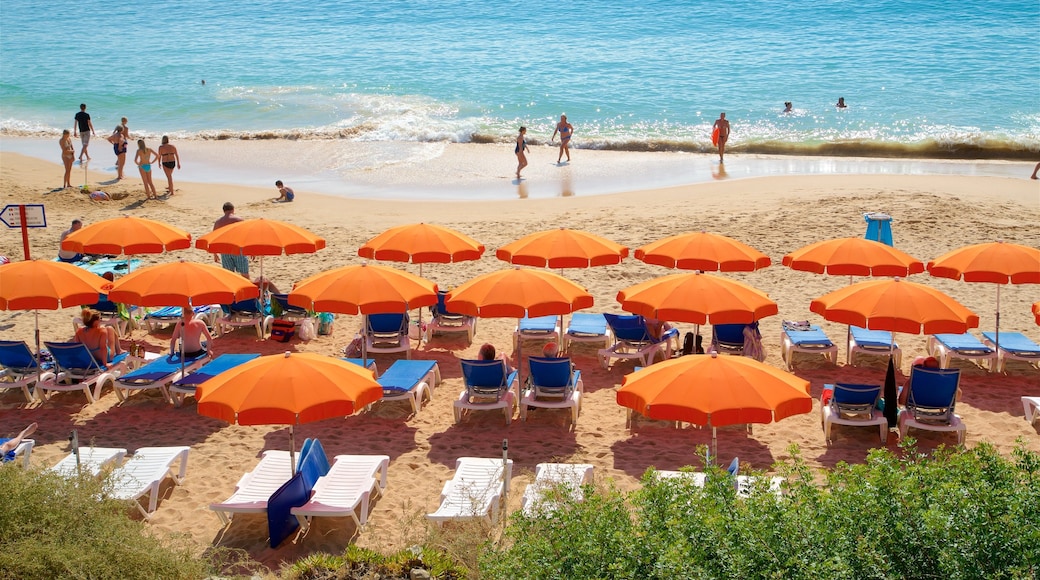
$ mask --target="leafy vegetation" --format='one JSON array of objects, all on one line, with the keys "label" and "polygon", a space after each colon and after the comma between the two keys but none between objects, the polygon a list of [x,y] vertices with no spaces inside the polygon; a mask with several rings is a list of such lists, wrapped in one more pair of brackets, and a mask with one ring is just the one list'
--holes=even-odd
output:
[{"label": "leafy vegetation", "polygon": [[643,488],[626,496],[613,489],[585,489],[585,502],[563,504],[550,514],[514,515],[502,540],[481,556],[481,575],[490,578],[885,578],[1035,578],[1040,571],[1040,456],[1019,448],[1009,460],[984,443],[970,450],[940,449],[930,456],[919,455],[910,441],[899,456],[886,449],[872,451],[864,465],[839,464],[819,483],[793,448],[793,459],[777,468],[786,481],[781,496],[770,491],[768,478],[759,477],[746,498],[738,494],[730,476],[717,468],[709,468],[706,486],[698,488],[691,478],[660,478],[651,470],[643,477]]}]

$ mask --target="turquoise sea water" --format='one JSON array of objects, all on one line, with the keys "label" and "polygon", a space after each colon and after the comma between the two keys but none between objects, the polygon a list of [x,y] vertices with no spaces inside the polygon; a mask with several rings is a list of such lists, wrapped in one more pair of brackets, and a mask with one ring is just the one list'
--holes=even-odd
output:
[{"label": "turquoise sea water", "polygon": [[[795,3],[743,0],[724,2],[644,0],[640,1],[508,2],[499,0],[311,1],[249,0],[230,3],[192,0],[140,3],[5,0],[0,13],[0,129],[12,133],[50,132],[69,127],[81,101],[87,104],[99,134],[107,134],[123,115],[137,134],[208,138],[303,138],[332,136],[363,141],[501,141],[512,139],[519,124],[527,125],[533,141],[547,141],[560,112],[576,124],[575,146],[632,150],[709,150],[709,126],[723,109],[734,126],[731,147],[734,152],[1032,159],[1040,152],[1040,5],[1035,0],[895,1],[807,0]],[[784,100],[794,102],[794,114],[781,114]],[[850,107],[839,111],[832,105],[843,96]]]}]

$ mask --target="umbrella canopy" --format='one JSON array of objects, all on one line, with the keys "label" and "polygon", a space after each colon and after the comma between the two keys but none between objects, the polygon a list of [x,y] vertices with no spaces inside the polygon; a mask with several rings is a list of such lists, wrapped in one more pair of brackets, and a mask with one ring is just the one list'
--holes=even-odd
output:
[{"label": "umbrella canopy", "polygon": [[352,314],[402,313],[414,308],[437,304],[437,285],[433,282],[397,269],[364,263],[359,265],[346,266],[320,273],[300,281],[289,294],[288,301],[292,305],[314,311]]},{"label": "umbrella canopy", "polygon": [[326,247],[325,239],[295,225],[280,221],[261,218],[241,221],[218,229],[197,238],[195,247],[213,253],[241,254],[248,256],[256,256],[309,253],[313,253]]},{"label": "umbrella canopy", "polygon": [[873,329],[915,334],[962,333],[979,325],[979,319],[977,315],[947,295],[930,287],[897,278],[857,283],[827,294],[810,302],[810,310],[830,321]]},{"label": "umbrella canopy", "polygon": [[0,265],[0,310],[22,310],[37,309],[54,310],[66,307],[96,303],[109,281],[86,270],[66,263],[40,260],[31,260]]},{"label": "umbrella canopy", "polygon": [[688,356],[661,362],[625,376],[616,397],[618,404],[653,419],[681,421],[714,427],[748,423],[769,423],[812,411],[812,399],[809,393],[809,381],[746,357],[712,356]]},{"label": "umbrella canopy", "polygon": [[561,276],[547,271],[513,268],[479,276],[461,285],[449,293],[446,298],[446,307],[449,311],[464,315],[482,317],[507,317],[518,318],[565,314],[592,306],[594,302],[592,295],[579,285]]},{"label": "umbrella canopy", "polygon": [[159,253],[169,250],[187,249],[191,247],[191,237],[188,232],[161,222],[132,216],[124,216],[87,225],[67,236],[61,243],[62,250],[93,254],[136,254]]},{"label": "umbrella canopy", "polygon": [[814,243],[783,256],[782,264],[798,271],[807,271],[820,274],[859,276],[904,276],[924,272],[924,263],[889,245],[859,237],[828,240]]},{"label": "umbrella canopy", "polygon": [[752,271],[769,266],[771,262],[770,258],[753,248],[739,241],[722,235],[703,232],[692,232],[669,237],[643,246],[635,250],[635,257],[647,263],[673,268],[692,270],[733,272],[738,271]]},{"label": "umbrella canopy", "polygon": [[419,223],[391,228],[370,240],[358,249],[358,255],[363,258],[381,260],[418,263],[448,263],[480,259],[486,249],[483,245],[466,235],[451,229],[431,224]]},{"label": "umbrella canopy", "polygon": [[227,304],[258,297],[259,289],[247,279],[238,274],[213,265],[181,261],[145,267],[126,275],[114,283],[108,294],[108,299],[115,302],[146,306],[176,306],[210,304],[214,303]]},{"label": "umbrella canopy", "polygon": [[382,390],[372,371],[336,358],[310,353],[288,353],[260,357],[224,372],[201,384],[196,392],[199,414],[243,425],[285,424],[290,426],[291,452],[295,450],[293,426],[330,418],[347,416],[382,398]]},{"label": "umbrella canopy", "polygon": [[628,255],[628,248],[604,238],[587,232],[561,228],[537,232],[503,246],[496,251],[496,257],[501,260],[520,265],[555,268],[582,268],[618,264]]},{"label": "umbrella canopy", "polygon": [[743,283],[698,272],[693,272],[659,277],[621,290],[617,296],[623,310],[655,319],[703,324],[726,324],[749,323],[778,313],[777,304],[763,292]]}]

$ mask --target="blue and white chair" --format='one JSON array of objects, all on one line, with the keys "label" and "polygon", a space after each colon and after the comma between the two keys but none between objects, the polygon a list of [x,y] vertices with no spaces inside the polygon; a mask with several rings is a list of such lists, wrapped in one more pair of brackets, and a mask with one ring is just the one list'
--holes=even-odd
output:
[{"label": "blue and white chair", "polygon": [[34,394],[30,388],[40,382],[54,379],[54,374],[46,365],[40,366],[35,356],[24,341],[0,341],[0,389],[20,389],[28,402],[33,402]]},{"label": "blue and white chair", "polygon": [[603,343],[603,348],[609,348],[613,340],[611,333],[604,314],[600,313],[589,313],[577,312],[572,314],[562,338],[562,352],[569,352],[572,343],[576,342],[583,343]]},{"label": "blue and white chair", "polygon": [[851,325],[848,345],[849,359],[850,364],[855,365],[857,355],[884,356],[892,355],[896,369],[901,366],[902,352],[897,342],[895,343],[891,332],[882,330],[871,330]]},{"label": "blue and white chair", "polygon": [[209,360],[208,352],[198,356],[186,358],[182,361],[179,353],[174,353],[155,359],[136,369],[116,379],[114,385],[117,396],[120,401],[126,401],[132,392],[154,389],[159,389],[166,401],[174,403],[169,388],[171,384],[199,368]]},{"label": "blue and white chair", "polygon": [[513,336],[513,348],[515,352],[519,347],[521,342],[525,340],[540,340],[545,341],[554,340],[559,342],[560,338],[560,334],[559,317],[552,315],[547,316],[533,317],[524,317],[519,320]]},{"label": "blue and white chair", "polygon": [[732,324],[712,324],[712,340],[709,352],[715,352],[723,354],[729,354],[742,356],[744,352],[745,342],[744,329],[747,324],[737,323]]},{"label": "blue and white chair", "polygon": [[878,407],[882,391],[882,385],[871,385],[838,383],[831,385],[824,385],[824,392],[831,391],[831,397],[829,401],[821,406],[822,423],[826,441],[830,445],[832,425],[857,426],[878,426],[880,431],[880,438],[882,443],[887,442],[888,426],[887,419]]},{"label": "blue and white chair", "polygon": [[959,416],[955,414],[955,406],[960,377],[960,369],[932,369],[920,367],[914,367],[911,372],[905,409],[900,412],[898,423],[900,436],[905,437],[910,427],[941,432],[957,432],[958,444],[963,444],[967,430]]},{"label": "blue and white chair", "polygon": [[[1025,362],[1040,369],[1040,346],[1020,332],[1001,332],[999,336],[999,346],[995,372],[1004,372],[1007,359]],[[997,349],[997,335],[993,332],[982,332],[984,343],[991,348]]]},{"label": "blue and white chair", "polygon": [[520,418],[526,422],[529,407],[552,409],[569,409],[571,425],[576,425],[581,405],[581,398],[583,394],[583,384],[580,371],[573,368],[570,358],[528,357],[530,371],[527,387],[524,391],[520,403]]},{"label": "blue and white chair", "polygon": [[368,353],[388,353],[405,352],[406,358],[410,358],[410,340],[408,334],[410,319],[408,313],[382,313],[365,315],[365,332],[366,348]]},{"label": "blue and white chair", "polygon": [[383,396],[381,401],[390,401],[407,400],[411,407],[413,414],[418,414],[422,407],[423,400],[431,400],[434,387],[440,383],[440,372],[436,361],[422,360],[397,360],[376,380],[383,387]]},{"label": "blue and white chair", "polygon": [[518,370],[508,372],[504,361],[500,359],[494,360],[460,360],[465,387],[453,405],[455,423],[460,422],[465,411],[472,411],[501,409],[505,416],[506,424],[510,425],[517,398],[517,393],[519,389]]},{"label": "blue and white chair", "polygon": [[453,313],[448,311],[445,304],[446,291],[438,291],[438,303],[432,307],[432,318],[427,324],[424,340],[428,342],[437,333],[466,333],[467,343],[472,343],[476,329],[476,317],[469,316]]},{"label": "blue and white chair", "polygon": [[224,316],[217,321],[218,334],[222,334],[239,327],[253,327],[261,341],[270,332],[273,321],[273,316],[267,314],[259,299],[247,299],[227,306],[227,311]]},{"label": "blue and white chair", "polygon": [[607,348],[599,350],[598,354],[603,368],[608,368],[611,359],[637,359],[642,366],[646,366],[655,360],[657,353],[664,353],[664,358],[670,358],[672,353],[672,342],[678,339],[678,330],[674,328],[668,330],[659,338],[654,338],[648,331],[645,318],[638,315],[603,314],[614,337],[614,344]]},{"label": "blue and white chair", "polygon": [[961,334],[938,334],[929,336],[927,343],[928,352],[939,360],[941,368],[945,369],[949,367],[950,361],[954,359],[976,360],[981,365],[983,361],[989,361],[991,371],[995,371],[998,365],[997,361],[998,355],[995,349],[983,344],[980,340],[970,333]]},{"label": "blue and white chair", "polygon": [[77,342],[64,343],[44,342],[47,348],[53,356],[57,373],[52,379],[40,382],[36,386],[36,392],[41,400],[48,400],[52,391],[82,391],[90,404],[98,400],[105,385],[114,386],[115,380],[127,371],[127,362],[128,353],[124,352],[116,356],[107,368],[99,363],[84,344]]},{"label": "blue and white chair", "polygon": [[787,370],[791,370],[793,365],[793,353],[821,354],[832,364],[837,364],[837,347],[822,330],[820,326],[812,325],[804,329],[792,328],[785,325],[782,329],[781,340],[781,350],[782,358],[785,363]]}]

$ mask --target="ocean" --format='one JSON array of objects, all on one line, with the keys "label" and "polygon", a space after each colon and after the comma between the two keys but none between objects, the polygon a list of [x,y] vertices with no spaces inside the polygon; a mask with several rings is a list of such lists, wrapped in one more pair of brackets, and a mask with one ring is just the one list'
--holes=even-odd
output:
[{"label": "ocean", "polygon": [[[135,135],[170,135],[182,139],[342,139],[359,142],[508,142],[524,124],[533,143],[547,142],[561,112],[575,125],[574,148],[710,152],[710,126],[723,110],[732,124],[731,153],[1022,160],[1040,158],[1040,5],[1035,0],[801,1],[734,0],[727,2],[644,0],[639,1],[509,2],[499,0],[311,1],[249,0],[229,3],[193,0],[141,3],[4,0],[0,38],[0,132],[45,136],[69,127],[80,103],[86,103],[99,135],[107,135],[124,115]],[[793,102],[793,113],[782,114],[785,100]],[[843,96],[847,109],[833,106]]]}]

